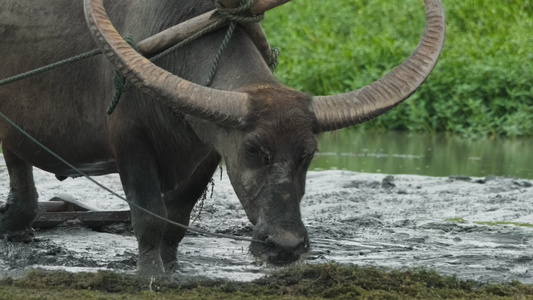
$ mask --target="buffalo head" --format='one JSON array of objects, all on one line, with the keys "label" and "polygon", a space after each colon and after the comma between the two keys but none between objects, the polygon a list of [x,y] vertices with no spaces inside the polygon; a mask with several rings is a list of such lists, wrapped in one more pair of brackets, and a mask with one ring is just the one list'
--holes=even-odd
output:
[{"label": "buffalo head", "polygon": [[291,262],[299,258],[300,254],[305,253],[309,247],[307,232],[301,220],[300,211],[300,203],[305,190],[306,173],[317,147],[313,129],[315,118],[308,108],[311,100],[310,96],[284,88],[257,87],[247,92],[252,98],[251,112],[245,124],[250,124],[240,129],[230,129],[228,135],[221,135],[212,139],[220,142],[217,147],[224,157],[231,182],[250,220],[255,225],[253,238],[267,243],[252,243],[251,249],[253,254],[272,263],[282,263]]}]

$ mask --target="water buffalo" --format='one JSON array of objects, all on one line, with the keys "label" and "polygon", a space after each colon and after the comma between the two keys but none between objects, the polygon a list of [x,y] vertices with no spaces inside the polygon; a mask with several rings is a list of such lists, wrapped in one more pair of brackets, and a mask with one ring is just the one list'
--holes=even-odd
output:
[{"label": "water buffalo", "polygon": [[[419,46],[401,65],[379,80],[358,90],[334,96],[311,96],[286,87],[276,80],[249,34],[239,26],[222,58],[210,87],[202,86],[225,32],[218,30],[157,61],[155,65],[133,50],[118,34],[130,35],[138,41],[214,8],[213,0],[109,0],[104,10],[102,0],[39,0],[0,0],[0,78],[4,78],[99,47],[104,54],[0,87],[0,111],[41,142],[81,170],[93,176],[118,172],[127,198],[139,206],[183,224],[188,224],[191,210],[204,191],[220,161],[224,158],[228,175],[249,219],[254,225],[253,238],[264,242],[251,244],[252,253],[273,263],[293,262],[309,249],[308,235],[301,218],[299,205],[305,190],[306,172],[317,147],[316,134],[357,124],[386,112],[411,95],[422,83],[436,64],[444,39],[444,18],[439,0],[426,0],[426,27]],[[54,174],[59,178],[79,175],[56,160],[4,121],[0,119],[0,137],[10,179],[10,189],[7,201],[0,209],[0,231],[8,240],[29,241],[33,236],[31,225],[37,211],[37,195],[32,173],[32,165]],[[146,275],[161,274],[175,265],[178,245],[186,231],[147,214],[132,206],[132,222],[139,248],[138,271]],[[135,87],[126,92],[114,113],[108,117],[106,108],[113,94],[112,77],[116,67]]]}]

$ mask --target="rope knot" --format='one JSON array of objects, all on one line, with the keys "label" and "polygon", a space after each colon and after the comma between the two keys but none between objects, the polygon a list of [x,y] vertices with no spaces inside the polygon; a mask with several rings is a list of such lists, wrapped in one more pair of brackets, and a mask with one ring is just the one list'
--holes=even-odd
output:
[{"label": "rope knot", "polygon": [[271,51],[269,59],[267,63],[271,71],[274,72],[278,64],[278,59],[281,51],[280,48],[276,47],[272,47],[274,48],[271,48]]},{"label": "rope knot", "polygon": [[[215,0],[215,4],[217,12],[225,21],[230,21],[229,27],[216,55],[212,61],[211,70],[207,77],[206,86],[210,86],[215,75],[218,64],[235,30],[237,23],[244,24],[248,24],[261,22],[264,18],[264,14],[257,15],[250,10],[256,0],[240,0],[238,7],[234,8],[227,8],[223,6],[220,0]],[[277,58],[279,54],[279,49],[275,48],[270,55],[269,61],[267,62],[272,72],[273,72],[277,65]]]},{"label": "rope knot", "polygon": [[264,17],[264,14],[258,15],[255,14],[250,10],[256,0],[241,0],[238,7],[232,8],[228,8],[224,7],[220,0],[216,0],[215,2],[217,13],[223,18],[228,21],[240,23],[257,23],[262,21]]},{"label": "rope knot", "polygon": [[[113,77],[113,81],[114,93],[113,98],[107,109],[107,113],[108,115],[112,114],[118,104],[121,97],[123,93],[127,92],[131,88],[131,83],[127,81],[125,77],[124,77],[115,69]],[[128,36],[123,39],[134,49],[139,52],[132,37]]]}]

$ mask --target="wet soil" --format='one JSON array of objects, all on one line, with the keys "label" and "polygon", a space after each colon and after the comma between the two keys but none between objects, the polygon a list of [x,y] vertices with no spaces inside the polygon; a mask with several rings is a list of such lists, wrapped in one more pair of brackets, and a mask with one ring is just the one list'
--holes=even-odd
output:
[{"label": "wet soil", "polygon": [[[437,177],[373,174],[342,171],[308,172],[306,195],[302,202],[302,215],[311,239],[311,250],[302,263],[319,263],[332,262],[397,269],[422,267],[436,270],[440,273],[483,282],[501,282],[515,280],[525,283],[533,283],[533,181],[506,177],[473,178],[461,176]],[[25,244],[0,241],[0,277],[19,277],[36,268],[51,270],[59,269],[77,272],[107,269],[127,273],[135,273],[137,244],[129,226],[115,225],[95,231],[73,221],[56,228],[36,231],[34,242]],[[248,249],[248,242],[190,234],[180,243],[179,256],[180,266],[176,274],[181,280],[202,277],[247,281],[258,279],[278,268],[256,264]],[[242,236],[250,236],[252,228],[231,188],[228,178],[216,173],[213,196],[207,198],[192,227],[214,232]],[[82,178],[59,181],[52,175],[35,169],[35,178],[41,201],[46,201],[61,193],[66,193],[89,205],[101,210],[128,210],[126,204]],[[115,191],[122,191],[118,176],[110,175],[95,178]],[[7,169],[1,167],[0,199],[6,199],[8,187]]]}]

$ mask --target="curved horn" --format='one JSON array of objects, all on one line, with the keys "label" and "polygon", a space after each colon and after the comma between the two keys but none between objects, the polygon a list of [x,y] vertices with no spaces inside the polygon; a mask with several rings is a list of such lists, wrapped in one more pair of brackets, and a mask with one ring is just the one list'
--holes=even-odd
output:
[{"label": "curved horn", "polygon": [[116,30],[109,19],[103,5],[103,0],[84,0],[86,19],[93,36],[103,53],[113,64],[118,71],[133,84],[142,91],[156,97],[166,105],[175,110],[226,126],[242,126],[248,111],[248,95],[243,93],[223,91],[201,86],[185,80],[160,68],[139,54],[126,43]]},{"label": "curved horn", "polygon": [[437,0],[424,0],[426,8],[426,26],[422,37],[416,49],[403,63],[381,78],[367,86],[351,92],[330,96],[320,96],[314,97],[311,106],[316,116],[318,128],[315,129],[316,133],[338,129],[361,123],[376,117],[388,111],[410,96],[425,80],[436,64],[443,47],[445,35],[445,20],[442,4]]}]

